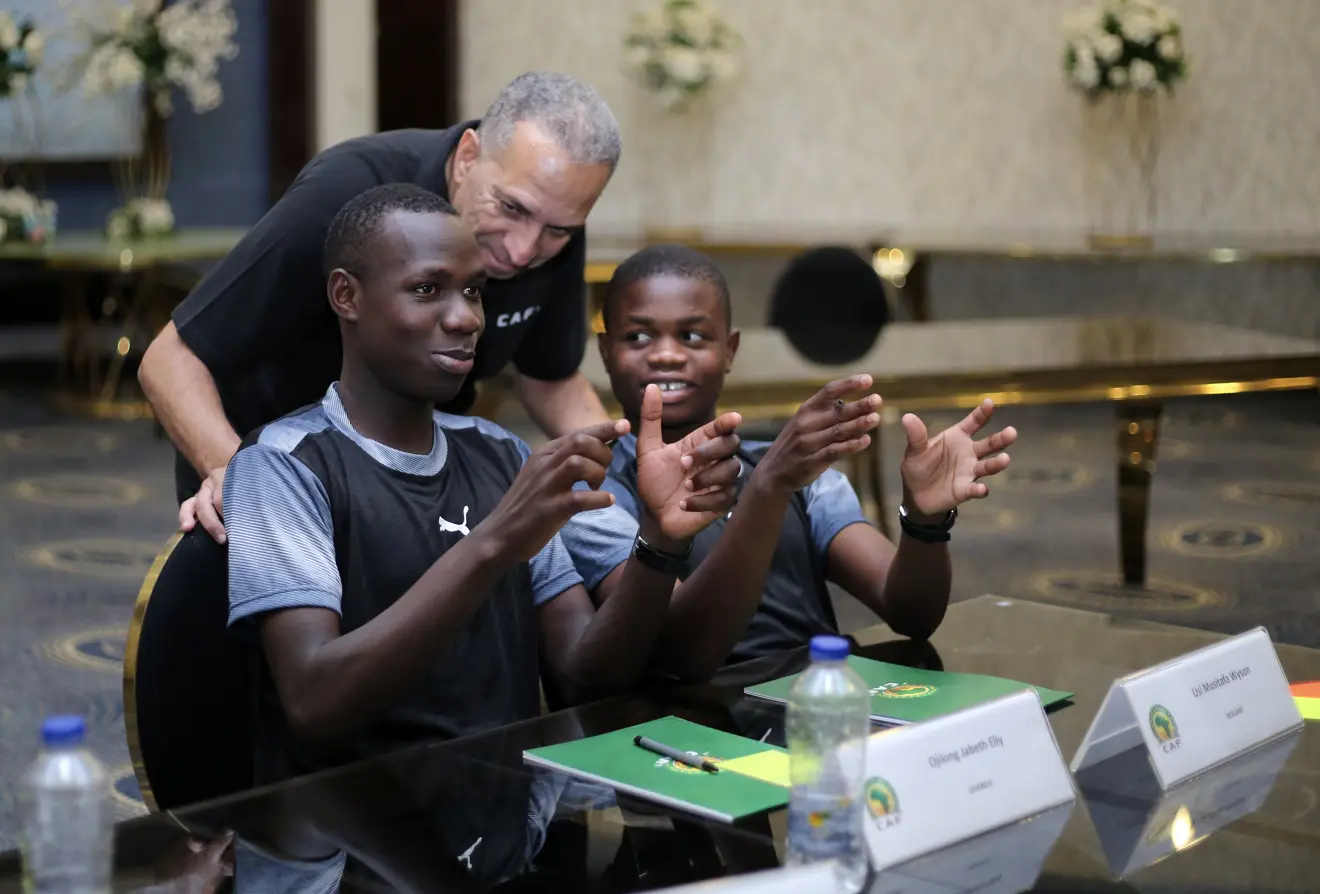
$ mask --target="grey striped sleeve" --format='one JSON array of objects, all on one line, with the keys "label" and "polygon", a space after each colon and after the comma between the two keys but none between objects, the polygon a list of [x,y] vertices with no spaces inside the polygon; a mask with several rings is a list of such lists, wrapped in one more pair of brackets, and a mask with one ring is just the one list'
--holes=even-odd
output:
[{"label": "grey striped sleeve", "polygon": [[561,530],[560,534],[588,590],[593,590],[617,567],[629,560],[639,528],[637,520],[617,504],[605,508],[576,513]]},{"label": "grey striped sleeve", "polygon": [[224,482],[224,520],[228,536],[229,591],[229,624],[269,611],[303,607],[320,607],[340,613],[342,590],[336,559],[329,501],[323,485],[309,469],[290,454],[267,444],[259,443],[241,449],[230,462]]},{"label": "grey striped sleeve", "polygon": [[560,534],[556,533],[544,548],[531,558],[530,567],[534,605],[539,606],[548,602],[573,586],[583,582],[566,548]]}]

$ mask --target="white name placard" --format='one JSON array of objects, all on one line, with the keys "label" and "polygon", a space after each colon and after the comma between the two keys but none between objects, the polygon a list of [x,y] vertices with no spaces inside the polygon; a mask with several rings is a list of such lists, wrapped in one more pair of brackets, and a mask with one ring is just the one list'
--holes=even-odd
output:
[{"label": "white name placard", "polygon": [[867,777],[864,787],[864,830],[873,867],[879,871],[1075,800],[1074,787],[1036,692],[1027,690],[936,719],[875,734],[867,740]]},{"label": "white name placard", "polygon": [[1291,731],[1303,723],[1274,648],[1264,628],[1258,628],[1114,681],[1070,767],[1074,772],[1144,744],[1160,786],[1165,789]]}]

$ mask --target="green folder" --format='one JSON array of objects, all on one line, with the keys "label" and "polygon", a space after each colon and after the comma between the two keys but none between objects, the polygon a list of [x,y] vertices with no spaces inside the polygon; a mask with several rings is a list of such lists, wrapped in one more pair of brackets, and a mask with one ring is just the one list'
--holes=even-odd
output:
[{"label": "green folder", "polygon": [[[862,677],[871,692],[871,715],[874,722],[889,724],[915,723],[952,713],[1028,688],[1035,690],[1045,708],[1071,698],[1073,694],[992,676],[916,669],[850,655],[846,662]],[[798,675],[793,675],[746,688],[745,694],[785,704]]]},{"label": "green folder", "polygon": [[[525,762],[605,785],[641,798],[724,823],[785,805],[789,798],[787,752],[781,748],[670,716],[624,729],[570,742],[524,751]],[[640,735],[716,762],[720,772],[713,773],[674,762],[634,744],[634,737]]]}]

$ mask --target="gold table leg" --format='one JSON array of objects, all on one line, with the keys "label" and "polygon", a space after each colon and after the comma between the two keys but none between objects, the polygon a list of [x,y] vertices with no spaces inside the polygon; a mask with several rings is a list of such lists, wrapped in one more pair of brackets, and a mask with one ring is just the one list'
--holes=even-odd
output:
[{"label": "gold table leg", "polygon": [[1124,401],[1115,406],[1118,438],[1118,504],[1120,559],[1124,583],[1131,585],[1144,585],[1146,578],[1146,544],[1151,484],[1155,469],[1160,417],[1162,406],[1158,401]]}]

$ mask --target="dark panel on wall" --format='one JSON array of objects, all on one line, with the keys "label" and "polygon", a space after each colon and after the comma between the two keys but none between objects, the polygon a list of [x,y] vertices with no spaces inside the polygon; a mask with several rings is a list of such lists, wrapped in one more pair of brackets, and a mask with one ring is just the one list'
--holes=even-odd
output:
[{"label": "dark panel on wall", "polygon": [[315,152],[315,47],[314,30],[315,0],[269,0],[267,7],[269,152],[269,199],[272,204],[280,198]]},{"label": "dark panel on wall", "polygon": [[378,129],[383,131],[410,127],[443,128],[456,122],[458,114],[458,0],[377,0],[377,61]]}]

